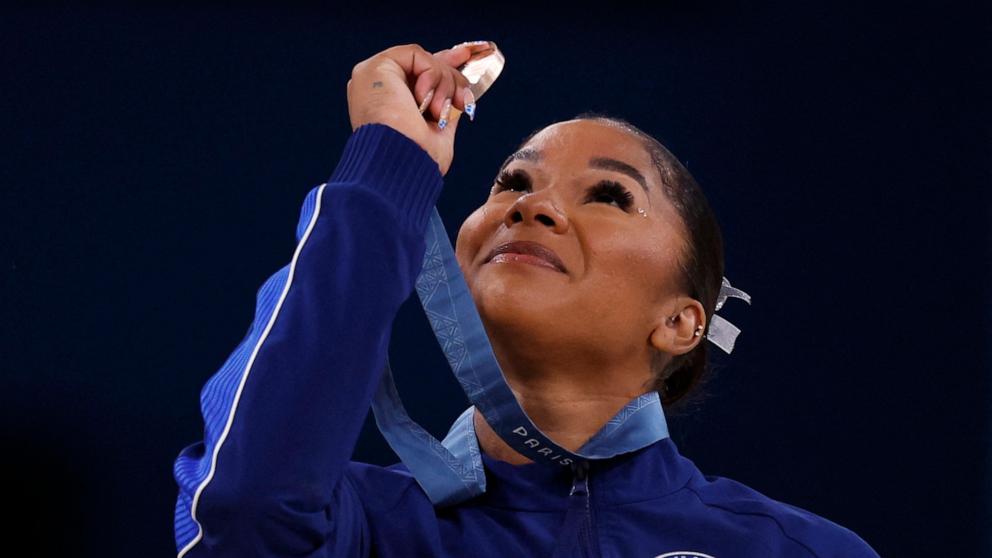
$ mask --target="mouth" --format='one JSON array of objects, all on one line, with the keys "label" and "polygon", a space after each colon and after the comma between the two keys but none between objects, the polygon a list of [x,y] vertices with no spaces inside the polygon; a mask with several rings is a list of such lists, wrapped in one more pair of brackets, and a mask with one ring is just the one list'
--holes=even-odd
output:
[{"label": "mouth", "polygon": [[497,262],[508,261],[517,261],[551,268],[563,273],[567,273],[565,267],[560,259],[554,251],[536,242],[530,241],[514,241],[499,245],[490,252],[483,263]]}]

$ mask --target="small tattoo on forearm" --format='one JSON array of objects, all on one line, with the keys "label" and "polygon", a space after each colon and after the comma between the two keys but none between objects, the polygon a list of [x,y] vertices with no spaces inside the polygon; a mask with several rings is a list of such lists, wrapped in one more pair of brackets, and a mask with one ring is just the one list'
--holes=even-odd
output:
[{"label": "small tattoo on forearm", "polygon": [[383,82],[381,81],[374,81],[372,85],[373,88],[382,88],[383,86]]}]

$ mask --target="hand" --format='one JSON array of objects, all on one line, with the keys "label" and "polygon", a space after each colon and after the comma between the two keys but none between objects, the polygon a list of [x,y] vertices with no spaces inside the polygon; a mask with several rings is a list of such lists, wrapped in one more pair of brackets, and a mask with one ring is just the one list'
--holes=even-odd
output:
[{"label": "hand", "polygon": [[[431,54],[415,43],[388,48],[355,65],[347,85],[349,114],[353,131],[365,124],[378,123],[388,125],[408,137],[422,147],[437,163],[442,176],[446,174],[453,160],[454,138],[459,119],[467,104],[475,102],[468,88],[469,82],[456,68],[468,60],[471,55],[470,46],[458,46]],[[423,113],[419,108],[425,100],[428,104]],[[446,122],[444,127],[439,126],[443,118]]]}]

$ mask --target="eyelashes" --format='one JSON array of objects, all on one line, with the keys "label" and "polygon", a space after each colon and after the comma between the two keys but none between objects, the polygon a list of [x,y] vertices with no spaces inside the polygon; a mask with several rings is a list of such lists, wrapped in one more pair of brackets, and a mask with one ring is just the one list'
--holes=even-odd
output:
[{"label": "eyelashes", "polygon": [[[624,211],[629,211],[633,204],[634,197],[629,190],[618,182],[610,180],[602,180],[589,188],[588,192],[587,201],[592,201],[609,203],[616,202],[618,207]],[[530,177],[520,169],[512,171],[501,171],[495,180],[496,184],[493,190],[493,194],[501,192],[505,190],[518,191],[525,189],[530,189],[531,185]]]}]

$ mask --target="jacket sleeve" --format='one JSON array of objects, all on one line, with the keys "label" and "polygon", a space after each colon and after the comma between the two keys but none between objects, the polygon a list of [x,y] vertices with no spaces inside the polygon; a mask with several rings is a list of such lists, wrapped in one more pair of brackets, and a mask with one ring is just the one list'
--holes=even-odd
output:
[{"label": "jacket sleeve", "polygon": [[254,319],[247,335],[203,387],[200,400],[204,426],[204,439],[183,449],[174,463],[174,475],[179,487],[174,526],[178,556],[332,556],[361,547],[360,504],[351,491],[338,490],[385,364],[393,319],[411,293],[422,265],[426,224],[444,183],[436,162],[415,142],[387,125],[369,124],[354,130],[329,181],[306,194],[296,232],[297,244],[291,262],[270,276],[258,291]]}]

